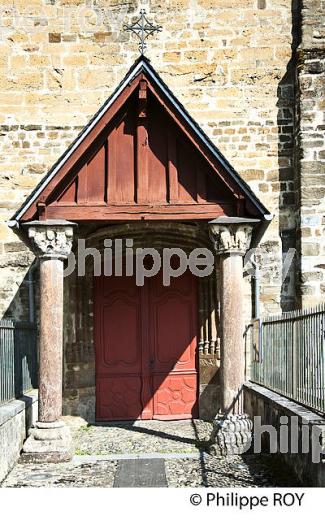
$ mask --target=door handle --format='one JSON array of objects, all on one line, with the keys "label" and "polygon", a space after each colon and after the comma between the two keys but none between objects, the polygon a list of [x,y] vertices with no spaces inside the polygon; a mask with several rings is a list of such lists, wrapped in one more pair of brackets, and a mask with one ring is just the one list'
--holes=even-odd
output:
[{"label": "door handle", "polygon": [[155,360],[154,359],[150,359],[150,368],[153,368],[155,363]]}]

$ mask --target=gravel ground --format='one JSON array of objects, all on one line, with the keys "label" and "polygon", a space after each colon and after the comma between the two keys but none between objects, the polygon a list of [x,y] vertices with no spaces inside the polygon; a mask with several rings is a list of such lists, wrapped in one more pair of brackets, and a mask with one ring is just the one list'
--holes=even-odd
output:
[{"label": "gravel ground", "polygon": [[[165,459],[165,468],[168,486],[181,488],[186,487],[233,487],[237,488],[246,487],[293,487],[298,485],[293,476],[285,472],[283,467],[273,455],[255,455],[237,456],[226,458],[205,455],[200,457],[190,458]],[[78,461],[56,464],[17,464],[13,470],[1,485],[9,488],[26,487],[113,487],[118,461],[104,460],[84,463],[81,456]]]},{"label": "gravel ground", "polygon": [[200,453],[196,443],[209,437],[212,429],[212,424],[201,420],[161,421],[150,420],[150,421],[115,422],[104,425],[89,426],[85,425],[76,430],[74,435],[77,455],[98,455],[132,453],[132,454],[141,453]]},{"label": "gravel ground", "polygon": [[77,463],[73,462],[56,464],[52,463],[40,464],[17,464],[9,475],[0,486],[13,488],[22,487],[112,487],[117,466],[117,461],[102,461],[93,463]]},{"label": "gravel ground", "polygon": [[244,456],[235,456],[226,458],[211,456],[203,456],[198,460],[166,460],[165,465],[168,487],[240,487],[288,487],[297,486],[298,484],[292,474],[284,471],[283,466],[274,455],[246,455]]},{"label": "gravel ground", "polygon": [[[208,439],[212,428],[210,423],[198,420],[192,421],[141,421],[113,423],[97,426],[70,421],[73,433],[77,455],[72,462],[55,464],[17,464],[0,487],[113,487],[119,457],[120,458],[150,453],[152,457],[164,458],[168,487],[286,487],[298,485],[294,477],[285,470],[285,466],[273,455],[253,455],[234,456],[226,458],[204,454],[199,450],[198,442]],[[106,455],[111,460],[104,460]]]}]

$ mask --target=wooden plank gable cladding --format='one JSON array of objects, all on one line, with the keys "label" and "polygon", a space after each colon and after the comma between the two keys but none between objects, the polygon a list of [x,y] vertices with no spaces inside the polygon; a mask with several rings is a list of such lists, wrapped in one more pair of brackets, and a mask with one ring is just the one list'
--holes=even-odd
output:
[{"label": "wooden plank gable cladding", "polygon": [[[254,195],[236,173],[230,175],[228,166],[214,154],[204,143],[202,139],[189,123],[178,108],[159,87],[146,69],[140,68],[138,73],[131,77],[94,125],[89,126],[88,130],[67,155],[40,185],[17,213],[21,221],[36,219],[62,219],[77,221],[139,220],[143,219],[166,220],[210,219],[219,216],[260,216],[264,209]],[[148,63],[144,62],[148,70],[154,70]]]},{"label": "wooden plank gable cladding", "polygon": [[[213,180],[208,166],[188,140],[181,133],[175,124],[161,108],[153,95],[149,91],[145,115],[140,115],[137,106],[137,96],[140,92],[135,92],[118,113],[99,140],[91,146],[81,161],[59,185],[47,200],[47,216],[51,218],[61,217],[70,219],[81,216],[78,208],[82,207],[86,213],[93,207],[104,216],[112,218],[128,214],[128,218],[136,218],[145,214],[149,216],[158,213],[162,215],[178,214],[180,209],[196,216],[206,211],[212,212],[211,216],[235,211],[236,200],[229,188]],[[172,205],[180,206],[179,209],[169,207]],[[85,214],[85,221],[90,217]]]}]

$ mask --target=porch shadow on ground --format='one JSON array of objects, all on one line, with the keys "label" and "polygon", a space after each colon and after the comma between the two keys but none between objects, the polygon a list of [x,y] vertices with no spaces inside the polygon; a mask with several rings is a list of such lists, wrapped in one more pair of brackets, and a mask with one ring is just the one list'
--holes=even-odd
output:
[{"label": "porch shadow on ground", "polygon": [[[184,421],[135,421],[115,422],[103,424],[94,423],[82,428],[77,439],[77,449],[81,455],[86,455],[88,446],[88,454],[96,455],[123,456],[123,457],[150,454],[150,457],[158,456],[165,459],[167,479],[171,486],[182,487],[194,485],[206,487],[233,485],[237,487],[282,487],[299,486],[297,479],[283,464],[277,455],[264,453],[260,454],[248,453],[238,456],[231,456],[227,458],[210,456],[202,450],[202,442],[209,437],[212,427],[211,423],[199,420],[188,420]],[[175,458],[170,457],[174,454]]]}]

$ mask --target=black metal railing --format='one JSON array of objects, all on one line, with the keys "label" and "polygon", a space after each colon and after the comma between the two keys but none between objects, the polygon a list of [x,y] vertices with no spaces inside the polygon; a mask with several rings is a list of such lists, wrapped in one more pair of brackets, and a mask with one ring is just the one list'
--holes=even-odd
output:
[{"label": "black metal railing", "polygon": [[262,320],[256,320],[253,324],[251,335],[252,362],[251,367],[251,380],[261,384],[273,390],[313,409],[320,412],[325,413],[325,303],[314,308],[288,312],[278,316],[268,317]]},{"label": "black metal railing", "polygon": [[0,320],[0,404],[4,403],[21,396],[27,391],[38,386],[37,336],[37,330],[35,325],[27,322],[16,322],[12,320]]}]

